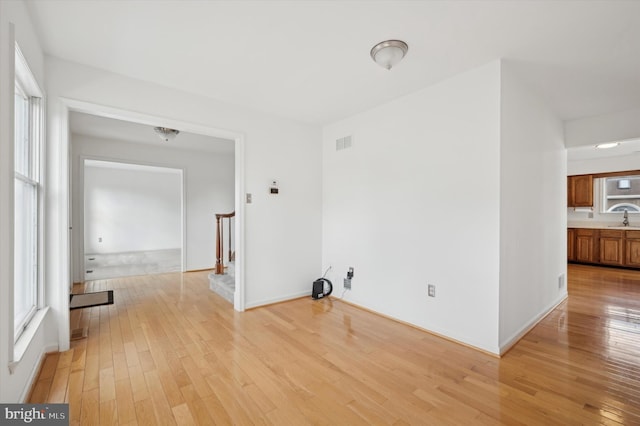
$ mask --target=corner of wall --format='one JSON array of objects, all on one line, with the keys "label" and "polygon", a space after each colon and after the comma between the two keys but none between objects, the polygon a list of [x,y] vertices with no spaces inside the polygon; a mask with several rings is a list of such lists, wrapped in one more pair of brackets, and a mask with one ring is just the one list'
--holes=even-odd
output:
[{"label": "corner of wall", "polygon": [[507,346],[551,307],[566,290],[559,288],[560,275],[566,275],[566,151],[564,144],[562,122],[520,77],[515,67],[506,60],[502,67],[501,82],[500,241],[500,309],[499,326],[500,348]]}]

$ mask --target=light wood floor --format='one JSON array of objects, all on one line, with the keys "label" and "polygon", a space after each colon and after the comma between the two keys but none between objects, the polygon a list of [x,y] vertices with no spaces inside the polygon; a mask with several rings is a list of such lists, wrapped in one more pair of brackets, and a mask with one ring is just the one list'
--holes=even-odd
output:
[{"label": "light wood floor", "polygon": [[640,424],[640,272],[570,265],[568,280],[570,299],[559,306],[501,360],[334,300],[302,299],[236,314],[225,300],[207,290],[206,272],[172,274],[91,282],[82,288],[87,291],[114,289],[115,305],[73,311],[73,326],[88,325],[88,338],[72,342],[72,350],[48,356],[32,392],[31,402],[69,402],[72,424],[93,425],[132,424],[254,424],[299,425],[419,424],[446,425],[507,424],[511,425]]}]

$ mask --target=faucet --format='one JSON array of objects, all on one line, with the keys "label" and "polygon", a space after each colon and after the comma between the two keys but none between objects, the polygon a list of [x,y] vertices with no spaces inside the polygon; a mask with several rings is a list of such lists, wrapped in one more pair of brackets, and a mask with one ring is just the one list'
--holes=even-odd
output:
[{"label": "faucet", "polygon": [[622,223],[625,227],[629,226],[628,213],[627,209],[625,209],[624,212],[623,217],[623,221]]}]

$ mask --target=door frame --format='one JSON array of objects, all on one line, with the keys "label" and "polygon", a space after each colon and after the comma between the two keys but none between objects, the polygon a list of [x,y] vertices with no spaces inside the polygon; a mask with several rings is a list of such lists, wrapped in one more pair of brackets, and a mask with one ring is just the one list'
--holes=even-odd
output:
[{"label": "door frame", "polygon": [[[233,140],[235,145],[235,189],[235,206],[236,218],[235,222],[236,260],[236,288],[234,298],[234,309],[241,312],[245,310],[245,207],[243,202],[245,190],[245,137],[242,132],[211,127],[169,118],[151,115],[68,98],[60,97],[56,113],[58,120],[58,143],[53,142],[53,158],[58,170],[54,171],[55,179],[54,188],[63,192],[62,198],[65,202],[60,205],[52,206],[56,220],[66,231],[66,235],[59,234],[61,238],[55,243],[57,250],[58,267],[52,269],[51,273],[61,278],[60,286],[72,286],[70,246],[71,238],[71,213],[69,204],[71,185],[69,170],[71,161],[69,121],[69,114],[73,111],[154,126],[161,124],[167,127],[180,129],[186,132]],[[54,304],[60,307],[60,315],[59,344],[60,350],[66,350],[69,346],[69,302],[67,296],[57,296]],[[63,288],[58,288],[59,294],[66,295],[69,293]]]}]

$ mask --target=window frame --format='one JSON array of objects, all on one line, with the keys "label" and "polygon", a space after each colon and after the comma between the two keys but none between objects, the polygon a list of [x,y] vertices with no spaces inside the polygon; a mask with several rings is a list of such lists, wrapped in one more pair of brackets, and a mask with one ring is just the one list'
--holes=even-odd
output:
[{"label": "window frame", "polygon": [[[601,201],[600,214],[613,214],[618,215],[622,213],[618,211],[612,211],[610,210],[620,204],[625,204],[625,200],[636,198],[636,199],[640,198],[640,193],[636,194],[622,195],[608,195],[607,188],[607,182],[609,179],[624,180],[640,180],[640,175],[633,173],[627,174],[615,173],[617,174],[606,176],[607,175],[601,177]],[[640,210],[629,209],[626,213],[635,215],[640,214]],[[617,203],[609,208],[607,208],[608,202],[611,200],[619,200]],[[631,186],[630,188],[625,188],[631,190]]]},{"label": "window frame", "polygon": [[[28,101],[27,115],[28,121],[28,165],[27,176],[16,170],[16,156],[15,151],[17,144],[15,127],[13,141],[14,153],[12,161],[14,178],[13,183],[14,191],[18,180],[34,188],[35,196],[35,214],[33,230],[35,249],[31,252],[34,256],[34,295],[35,300],[27,315],[16,323],[15,313],[16,301],[16,274],[15,270],[16,260],[15,243],[16,221],[15,215],[17,204],[14,192],[13,198],[14,216],[12,228],[14,233],[14,260],[12,309],[13,337],[14,346],[24,335],[37,313],[44,307],[45,296],[44,291],[44,195],[43,186],[44,166],[43,162],[44,156],[44,96],[19,47],[16,42],[15,49],[15,71],[14,86],[16,93]],[[15,124],[16,105],[15,93],[13,104]]]}]

